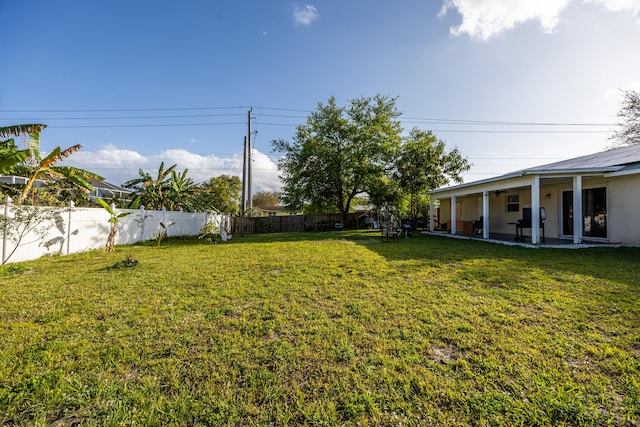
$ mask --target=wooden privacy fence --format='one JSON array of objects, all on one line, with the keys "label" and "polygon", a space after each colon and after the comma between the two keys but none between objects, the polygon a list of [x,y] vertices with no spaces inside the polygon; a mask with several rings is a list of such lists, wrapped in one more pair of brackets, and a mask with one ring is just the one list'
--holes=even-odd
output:
[{"label": "wooden privacy fence", "polygon": [[353,229],[359,227],[359,218],[363,215],[358,213],[351,213],[347,215],[346,222],[342,223],[342,218],[340,214],[304,215],[271,216],[269,217],[231,217],[231,229],[233,234],[247,234],[277,232],[323,231],[337,229],[336,224],[341,224],[346,228]]}]

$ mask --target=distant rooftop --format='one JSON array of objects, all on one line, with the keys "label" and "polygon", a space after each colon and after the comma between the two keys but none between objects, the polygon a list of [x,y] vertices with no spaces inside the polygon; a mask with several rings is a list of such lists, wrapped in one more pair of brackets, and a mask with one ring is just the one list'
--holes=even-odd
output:
[{"label": "distant rooftop", "polygon": [[131,189],[127,189],[104,181],[92,180],[92,179],[88,182],[94,187],[100,189],[108,190],[114,192],[124,193],[129,194],[133,192]]}]

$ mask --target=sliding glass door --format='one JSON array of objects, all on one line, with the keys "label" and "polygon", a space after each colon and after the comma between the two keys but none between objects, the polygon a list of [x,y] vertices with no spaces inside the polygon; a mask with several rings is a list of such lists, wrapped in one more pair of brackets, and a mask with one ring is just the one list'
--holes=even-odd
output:
[{"label": "sliding glass door", "polygon": [[[583,237],[607,238],[607,221],[606,198],[606,187],[583,189],[582,205],[583,221]],[[573,191],[564,191],[562,194],[562,218],[561,235],[570,236],[574,235],[573,226]]]}]

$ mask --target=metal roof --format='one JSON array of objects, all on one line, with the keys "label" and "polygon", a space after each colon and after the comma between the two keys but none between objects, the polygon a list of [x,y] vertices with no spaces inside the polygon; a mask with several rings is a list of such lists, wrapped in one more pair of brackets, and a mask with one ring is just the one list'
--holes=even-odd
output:
[{"label": "metal roof", "polygon": [[511,172],[503,175],[449,187],[444,187],[428,192],[430,194],[434,194],[447,191],[505,180],[526,175],[580,174],[615,173],[615,174],[634,173],[640,172],[640,144],[638,144],[583,156]]},{"label": "metal roof", "polygon": [[640,144],[592,154],[548,164],[526,169],[529,171],[543,170],[564,169],[604,168],[614,166],[624,166],[636,163],[640,163]]}]

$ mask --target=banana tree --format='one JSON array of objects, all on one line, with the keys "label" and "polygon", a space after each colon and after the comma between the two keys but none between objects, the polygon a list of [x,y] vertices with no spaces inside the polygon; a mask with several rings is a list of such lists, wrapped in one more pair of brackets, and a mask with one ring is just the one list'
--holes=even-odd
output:
[{"label": "banana tree", "polygon": [[187,177],[188,169],[186,169],[180,174],[172,171],[169,191],[167,196],[168,202],[167,208],[171,210],[177,210],[181,208],[186,211],[193,211],[196,207],[196,196],[198,187],[194,182],[192,178]]},{"label": "banana tree", "polygon": [[107,203],[107,202],[100,198],[96,198],[96,200],[110,215],[110,219],[108,220],[110,224],[110,228],[109,233],[105,247],[105,251],[109,252],[113,251],[113,248],[115,244],[115,237],[118,230],[118,226],[120,219],[132,213],[131,212],[116,213],[112,206]]},{"label": "banana tree", "polygon": [[77,144],[63,150],[59,147],[54,148],[46,157],[42,158],[40,150],[40,131],[34,131],[29,134],[29,143],[31,154],[29,169],[29,177],[21,193],[18,198],[18,203],[22,203],[26,199],[33,187],[36,180],[41,180],[45,182],[49,182],[60,179],[66,180],[82,190],[91,191],[94,187],[88,182],[90,179],[99,180],[103,180],[103,177],[83,169],[69,166],[57,166],[55,164],[81,149],[81,145]]},{"label": "banana tree", "polygon": [[161,162],[158,170],[157,177],[153,178],[149,173],[139,168],[139,177],[128,181],[123,184],[123,187],[135,190],[136,200],[139,200],[141,204],[151,209],[160,209],[164,206],[167,207],[168,201],[167,197],[171,187],[171,175],[178,165],[174,165],[165,170],[165,163]]},{"label": "banana tree", "polygon": [[58,147],[51,151],[46,157],[42,158],[40,150],[40,133],[47,126],[43,124],[22,124],[0,127],[0,138],[15,136],[28,135],[27,149],[19,150],[13,139],[0,141],[0,174],[15,173],[18,169],[29,178],[17,197],[17,203],[22,204],[32,189],[34,184],[38,179],[47,182],[62,179],[81,189],[89,191],[93,189],[88,179],[103,180],[101,176],[83,169],[67,166],[56,166],[56,163],[80,149],[81,145],[75,145],[64,150]]},{"label": "banana tree", "polygon": [[15,170],[16,166],[25,161],[30,155],[30,150],[19,150],[15,144],[13,139],[9,139],[4,141],[0,141],[0,174],[10,174]]},{"label": "banana tree", "polygon": [[[0,174],[9,174],[13,172],[16,167],[28,159],[31,155],[31,150],[27,149],[19,150],[12,137],[8,139],[0,142]],[[47,126],[43,124],[24,124],[20,125],[15,125],[4,127],[0,127],[0,138],[6,138],[12,136],[29,135],[35,132],[40,132]]]}]

